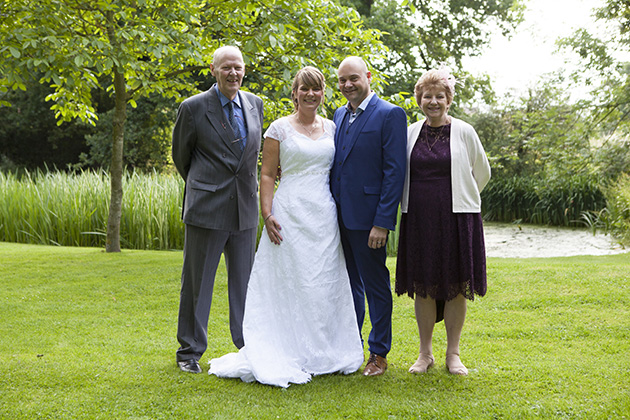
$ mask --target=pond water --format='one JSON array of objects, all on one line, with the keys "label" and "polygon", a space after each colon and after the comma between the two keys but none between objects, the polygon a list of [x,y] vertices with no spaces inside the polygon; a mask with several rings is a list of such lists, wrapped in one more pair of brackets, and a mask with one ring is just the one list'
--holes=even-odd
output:
[{"label": "pond water", "polygon": [[578,229],[543,226],[494,223],[484,223],[486,253],[488,257],[520,258],[543,257],[557,257],[583,255],[608,255],[629,252],[630,249],[623,247],[610,236],[599,233],[595,235],[589,229]]}]

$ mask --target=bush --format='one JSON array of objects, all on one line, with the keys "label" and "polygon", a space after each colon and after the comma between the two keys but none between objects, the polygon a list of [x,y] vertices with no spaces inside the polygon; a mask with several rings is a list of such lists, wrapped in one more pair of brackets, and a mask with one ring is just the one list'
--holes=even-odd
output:
[{"label": "bush", "polygon": [[594,231],[600,230],[617,238],[622,245],[630,246],[630,175],[626,174],[622,174],[615,183],[604,189],[607,201],[607,207],[598,211],[585,212],[582,216],[582,221]]},{"label": "bush", "polygon": [[550,180],[520,177],[492,179],[482,194],[482,210],[485,220],[503,222],[512,222],[517,221],[537,224],[563,226],[583,226],[582,213],[592,211],[599,211],[606,207],[606,199],[595,177],[584,175],[576,175],[563,178],[558,178]]}]

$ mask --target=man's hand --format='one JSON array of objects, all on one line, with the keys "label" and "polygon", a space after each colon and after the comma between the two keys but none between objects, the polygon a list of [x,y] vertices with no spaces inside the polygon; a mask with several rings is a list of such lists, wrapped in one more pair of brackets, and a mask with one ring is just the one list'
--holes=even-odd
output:
[{"label": "man's hand", "polygon": [[375,226],[374,225],[370,232],[368,242],[368,246],[373,249],[377,249],[385,246],[387,239],[389,231],[387,229]]}]

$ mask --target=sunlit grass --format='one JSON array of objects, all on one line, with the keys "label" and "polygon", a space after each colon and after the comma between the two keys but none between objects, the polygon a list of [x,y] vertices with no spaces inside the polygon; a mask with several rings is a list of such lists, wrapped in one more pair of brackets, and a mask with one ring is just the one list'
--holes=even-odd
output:
[{"label": "sunlit grass", "polygon": [[[462,359],[471,371],[468,377],[451,377],[444,368],[445,333],[443,323],[437,324],[434,347],[437,367],[421,377],[406,373],[417,356],[418,340],[411,298],[394,297],[394,340],[389,369],[383,377],[365,378],[359,374],[316,377],[311,383],[283,389],[202,375],[181,374],[175,366],[176,326],[182,252],[128,250],[112,255],[95,248],[72,248],[0,243],[0,302],[2,309],[0,328],[0,419],[204,419],[287,418],[416,419],[511,419],[515,418],[622,419],[630,415],[630,255],[541,259],[488,259],[489,293],[471,303],[462,340]],[[220,265],[209,328],[211,345],[201,362],[205,370],[209,359],[234,350],[229,336],[225,270]],[[388,260],[393,273],[395,259]]]}]

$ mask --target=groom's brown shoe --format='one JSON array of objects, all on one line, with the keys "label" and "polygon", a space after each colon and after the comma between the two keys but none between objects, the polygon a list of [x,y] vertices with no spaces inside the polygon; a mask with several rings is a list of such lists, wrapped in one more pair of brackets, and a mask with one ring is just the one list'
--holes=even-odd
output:
[{"label": "groom's brown shoe", "polygon": [[386,358],[380,356],[373,353],[371,353],[365,368],[364,367],[363,375],[368,376],[377,376],[382,375],[386,371],[387,367],[387,362]]}]

